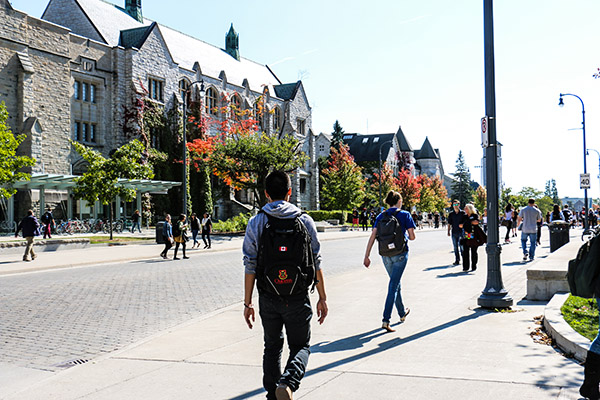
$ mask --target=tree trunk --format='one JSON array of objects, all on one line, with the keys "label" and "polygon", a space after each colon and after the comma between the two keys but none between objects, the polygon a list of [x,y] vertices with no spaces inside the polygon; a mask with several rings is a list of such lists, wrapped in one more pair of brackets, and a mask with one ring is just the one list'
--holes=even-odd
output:
[{"label": "tree trunk", "polygon": [[110,239],[112,242],[113,238],[113,203],[112,200],[109,204],[109,229]]}]

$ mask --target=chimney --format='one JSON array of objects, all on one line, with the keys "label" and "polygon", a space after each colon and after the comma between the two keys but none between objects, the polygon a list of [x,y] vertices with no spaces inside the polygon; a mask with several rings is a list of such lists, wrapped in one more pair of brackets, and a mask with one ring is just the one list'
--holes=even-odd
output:
[{"label": "chimney", "polygon": [[128,14],[139,22],[142,23],[144,22],[142,14],[142,11],[141,0],[125,0],[125,9]]}]

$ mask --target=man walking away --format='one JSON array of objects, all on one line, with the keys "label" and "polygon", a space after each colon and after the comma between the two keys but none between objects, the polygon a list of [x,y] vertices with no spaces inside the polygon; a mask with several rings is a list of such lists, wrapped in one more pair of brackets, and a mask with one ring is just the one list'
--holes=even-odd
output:
[{"label": "man walking away", "polygon": [[453,211],[449,213],[448,220],[448,236],[451,236],[454,250],[455,258],[453,265],[460,265],[460,254],[462,254],[462,245],[460,244],[460,240],[463,235],[463,230],[461,226],[465,217],[465,213],[460,208],[460,200],[453,200]]},{"label": "man walking away", "polygon": [[131,218],[132,222],[131,233],[134,233],[136,228],[136,226],[140,234],[141,233],[140,222],[140,214],[139,210],[135,210],[135,211]]},{"label": "man walking away", "polygon": [[[521,210],[518,216],[518,224],[522,224],[522,231],[521,242],[524,256],[523,257],[523,261],[527,261],[528,257],[530,261],[534,260],[537,240],[537,223],[541,221],[542,217],[540,210],[534,207],[535,201],[534,199],[528,199],[528,206]],[[529,252],[527,252],[527,238],[530,242],[530,247]]]},{"label": "man walking away", "polygon": [[[265,178],[265,193],[269,202],[261,211],[248,222],[243,245],[243,256],[245,273],[244,319],[251,330],[255,319],[254,305],[252,303],[252,294],[256,280],[258,289],[259,311],[264,331],[263,385],[267,393],[267,400],[291,400],[305,373],[310,351],[310,322],[313,314],[310,302],[309,293],[310,286],[314,287],[313,279],[302,279],[301,271],[312,271],[316,277],[316,286],[319,297],[316,308],[319,323],[323,323],[328,313],[322,272],[320,268],[320,247],[314,222],[311,217],[289,202],[291,194],[291,183],[288,175],[281,171],[274,171]],[[285,327],[289,350],[289,357],[282,374],[280,369],[283,344],[283,327]],[[297,245],[302,251],[294,251]],[[300,282],[298,286],[291,282]],[[299,258],[296,253],[302,253]]]},{"label": "man walking away", "polygon": [[572,215],[568,205],[564,205],[563,213],[564,219],[568,224],[569,222],[569,229],[571,226],[571,222],[572,224],[571,217]]},{"label": "man walking away", "polygon": [[[23,257],[23,261],[30,261],[35,259],[36,255],[33,249],[34,236],[40,236],[40,225],[34,215],[32,210],[27,210],[27,216],[23,218],[19,224],[15,233],[15,237],[18,237],[18,233],[22,231],[23,236],[26,240],[27,245],[26,246],[25,252]],[[31,259],[29,259],[29,255],[31,255]]]},{"label": "man walking away", "polygon": [[54,224],[54,221],[52,213],[49,207],[46,211],[43,215],[42,214],[41,221],[44,225],[43,234],[43,239],[46,239],[46,237],[51,238],[51,230]]},{"label": "man walking away", "polygon": [[168,213],[165,217],[165,221],[163,225],[163,231],[162,233],[165,246],[163,250],[160,255],[163,259],[167,259],[167,255],[168,251],[172,246],[174,241],[172,232],[171,217]]}]

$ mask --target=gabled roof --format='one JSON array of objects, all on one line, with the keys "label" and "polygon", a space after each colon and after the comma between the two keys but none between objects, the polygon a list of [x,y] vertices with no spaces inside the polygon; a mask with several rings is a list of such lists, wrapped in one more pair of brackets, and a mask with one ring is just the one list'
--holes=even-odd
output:
[{"label": "gabled roof", "polygon": [[9,1],[7,0],[0,0],[0,7],[4,7],[10,10],[14,10],[13,9]]},{"label": "gabled roof", "polygon": [[126,30],[122,30],[120,33],[119,45],[126,48],[130,48],[134,47],[139,49],[144,43],[150,34],[156,23],[151,24],[153,25],[130,29]]},{"label": "gabled roof", "polygon": [[[247,78],[251,90],[262,93],[263,85],[270,86],[282,84],[276,75],[266,66],[241,57],[239,61],[231,56],[223,49],[212,45],[158,23],[161,33],[174,60],[182,68],[192,71],[195,63],[199,62],[202,74],[217,79],[222,71],[226,71],[228,83],[242,87],[242,82]],[[81,7],[90,22],[109,46],[119,46],[122,38],[121,31],[126,31],[124,41],[129,44],[142,41],[142,32],[152,24],[152,20],[144,18],[144,23],[139,22],[128,14],[123,8],[102,0],[71,0]],[[60,21],[64,25],[68,27],[70,21]],[[145,30],[148,35],[151,30]]]},{"label": "gabled roof", "polygon": [[428,138],[427,136],[421,148],[418,152],[415,152],[415,159],[439,159],[438,155],[433,148]]},{"label": "gabled roof", "polygon": [[406,152],[413,152],[413,148],[412,147],[406,138],[400,126],[397,131],[396,135],[399,146],[399,151]]},{"label": "gabled roof", "polygon": [[381,150],[381,157],[383,162],[386,159],[394,137],[395,133],[371,135],[363,135],[352,133],[348,133],[343,135],[343,142],[349,146],[350,153],[354,158],[356,162],[361,162],[378,161],[380,152]]},{"label": "gabled roof", "polygon": [[295,83],[283,84],[274,86],[274,89],[277,96],[278,97],[285,100],[290,100],[294,98],[300,86],[301,81]]}]

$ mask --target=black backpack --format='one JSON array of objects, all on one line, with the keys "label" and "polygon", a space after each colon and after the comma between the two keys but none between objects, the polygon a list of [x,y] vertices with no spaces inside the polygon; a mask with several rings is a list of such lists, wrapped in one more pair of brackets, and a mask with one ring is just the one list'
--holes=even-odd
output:
[{"label": "black backpack", "polygon": [[280,296],[287,296],[302,293],[306,293],[311,285],[313,291],[316,284],[316,273],[311,243],[311,237],[306,227],[298,217],[286,219],[275,218],[261,210],[259,213],[264,213],[268,219],[259,241],[256,276],[257,274],[257,286],[259,290]]},{"label": "black backpack", "polygon": [[401,254],[406,252],[407,246],[404,230],[400,222],[397,217],[401,210],[399,210],[394,214],[387,210],[377,224],[377,230],[376,237],[378,241],[379,254],[382,256],[387,256],[389,257]]},{"label": "black backpack", "polygon": [[174,221],[174,222],[172,225],[172,233],[173,237],[176,237],[181,235],[181,231],[179,227],[179,221]]},{"label": "black backpack", "polygon": [[600,293],[598,285],[600,284],[600,236],[596,235],[580,247],[576,258],[569,261],[568,266],[567,278],[571,294],[575,296],[586,298],[592,298]]}]

